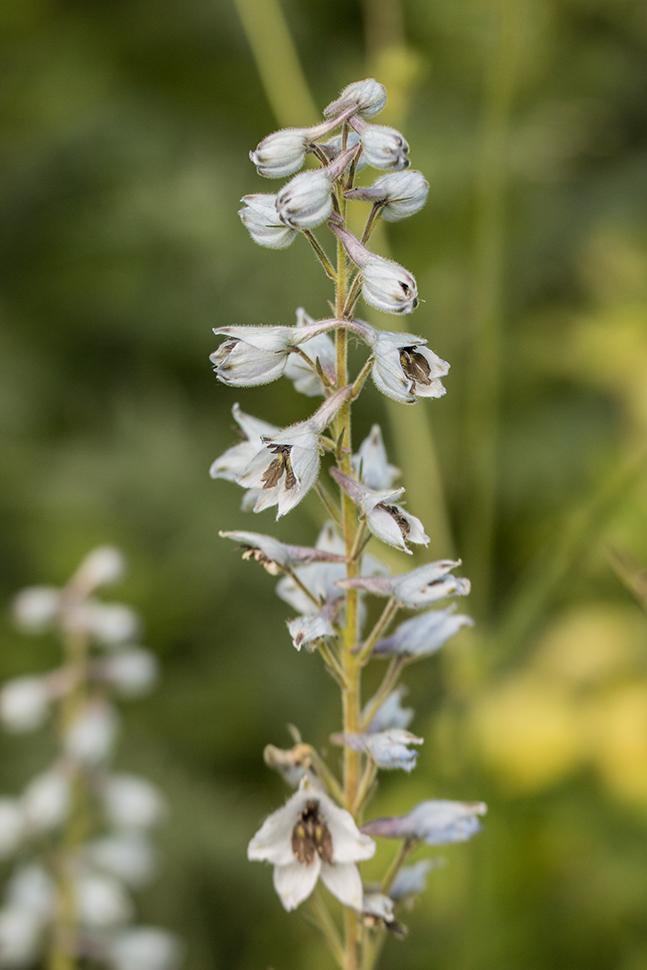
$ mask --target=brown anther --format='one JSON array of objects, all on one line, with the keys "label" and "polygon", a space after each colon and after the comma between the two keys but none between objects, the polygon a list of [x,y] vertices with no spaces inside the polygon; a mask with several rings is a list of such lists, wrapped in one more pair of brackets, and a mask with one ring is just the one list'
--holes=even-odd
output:
[{"label": "brown anther", "polygon": [[263,489],[270,489],[275,487],[279,482],[285,472],[285,488],[288,490],[292,488],[297,484],[297,480],[292,469],[290,461],[291,445],[271,445],[268,449],[277,456],[270,464],[262,476],[263,485]]},{"label": "brown anther", "polygon": [[400,354],[400,363],[406,376],[415,382],[425,385],[431,385],[430,370],[430,366],[424,355],[418,352],[412,347],[406,347],[401,349]]},{"label": "brown anther", "polygon": [[315,800],[307,801],[305,808],[300,814],[292,833],[292,849],[295,857],[302,865],[309,866],[314,860],[317,854],[324,863],[331,865],[333,861],[333,854],[332,839],[327,826],[319,813],[319,802]]},{"label": "brown anther", "polygon": [[391,515],[399,527],[404,539],[407,539],[411,530],[410,525],[406,518],[396,506],[388,505],[385,503],[380,503],[375,507],[383,509]]}]

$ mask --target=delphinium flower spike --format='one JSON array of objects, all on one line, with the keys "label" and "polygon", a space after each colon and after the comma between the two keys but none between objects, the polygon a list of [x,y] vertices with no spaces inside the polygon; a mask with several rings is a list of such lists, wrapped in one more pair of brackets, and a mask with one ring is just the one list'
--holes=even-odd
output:
[{"label": "delphinium flower spike", "polygon": [[[369,249],[370,236],[379,218],[392,223],[419,212],[430,188],[423,174],[409,168],[409,145],[400,131],[372,122],[386,104],[385,86],[370,78],[349,84],[328,106],[319,126],[279,130],[263,139],[250,156],[262,177],[291,177],[275,194],[245,195],[241,218],[255,241],[267,248],[283,249],[304,235],[335,288],[331,316],[316,321],[299,308],[295,326],[220,326],[214,331],[226,339],[211,357],[218,379],[232,386],[264,385],[285,376],[299,393],[325,399],[311,417],[281,429],[233,409],[245,438],[213,462],[210,475],[235,482],[247,491],[242,507],[258,513],[276,505],[279,519],[316,493],[324,503],[327,521],[312,547],[290,544],[257,531],[222,531],[279,581],[275,592],[298,614],[287,620],[291,642],[302,655],[317,652],[342,692],[343,721],[331,740],[342,748],[341,772],[292,727],[294,746],[287,751],[268,744],[263,757],[296,793],[266,820],[249,844],[248,857],[274,866],[274,886],[286,911],[305,904],[342,970],[375,970],[381,938],[387,930],[401,939],[406,931],[397,917],[397,906],[424,889],[426,875],[439,861],[427,858],[403,867],[414,846],[464,840],[479,831],[483,804],[428,798],[405,815],[360,825],[382,770],[412,772],[424,739],[409,729],[416,712],[401,705],[407,687],[399,679],[412,661],[432,655],[472,620],[448,607],[429,609],[448,597],[468,594],[470,582],[451,573],[460,563],[444,559],[394,576],[371,552],[376,539],[405,553],[430,541],[421,522],[403,506],[399,470],[389,462],[381,430],[376,423],[354,454],[350,415],[370,373],[379,391],[407,406],[443,396],[449,365],[427,345],[427,337],[380,328],[354,317],[359,296],[379,311],[400,316],[418,308],[418,284],[409,269]],[[372,837],[401,839],[403,846],[377,886],[363,885],[359,866],[377,851]],[[385,658],[387,667],[370,701],[361,704],[362,673],[366,665]],[[356,376],[349,375],[348,336],[358,338],[367,355]],[[343,930],[315,887],[318,879],[345,908]],[[348,229],[347,209],[369,204],[364,230],[356,235]],[[382,172],[372,185],[356,187],[355,175],[367,166]],[[387,599],[376,621],[367,628],[369,596]],[[424,611],[391,629],[400,609]],[[331,259],[322,235],[327,228],[338,258]],[[309,154],[321,167],[299,171]],[[35,689],[33,704],[37,712],[40,694]]]},{"label": "delphinium flower spike", "polygon": [[0,910],[0,968],[26,968],[38,963],[46,951],[51,970],[71,970],[87,959],[116,970],[174,970],[181,963],[182,949],[174,934],[152,927],[129,927],[135,911],[130,893],[146,884],[154,873],[155,855],[148,834],[166,815],[165,800],[154,786],[141,777],[113,773],[110,766],[114,742],[119,729],[119,716],[113,699],[138,697],[152,689],[159,671],[153,653],[133,643],[141,624],[130,607],[98,600],[96,593],[119,578],[124,569],[123,556],[113,547],[100,547],[88,555],[65,587],[30,587],[17,595],[14,605],[15,622],[27,633],[54,631],[63,643],[63,664],[49,673],[6,681],[0,690],[0,721],[9,732],[35,731],[53,718],[59,733],[59,749],[52,763],[29,782],[19,799],[0,798],[0,857],[18,856]]}]

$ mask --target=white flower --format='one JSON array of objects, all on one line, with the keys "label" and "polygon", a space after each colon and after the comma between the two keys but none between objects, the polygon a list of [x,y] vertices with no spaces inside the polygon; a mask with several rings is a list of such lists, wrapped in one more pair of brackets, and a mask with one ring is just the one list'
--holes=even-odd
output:
[{"label": "white flower", "polygon": [[336,585],[342,588],[356,588],[375,595],[395,598],[401,605],[416,609],[421,609],[451,595],[467,595],[471,589],[468,579],[452,577],[450,570],[454,567],[460,565],[460,561],[443,560],[425,565],[407,573],[389,577],[381,576],[358,577],[338,580]]},{"label": "white flower", "polygon": [[139,830],[153,827],[162,821],[166,813],[166,805],[158,789],[146,780],[135,775],[117,774],[109,777],[105,784],[102,795],[108,820],[113,827],[131,830]]},{"label": "white flower", "polygon": [[76,881],[76,891],[79,920],[84,926],[100,929],[110,928],[127,922],[133,917],[133,904],[119,882],[111,876],[87,872],[80,875]]},{"label": "white flower", "polygon": [[61,605],[61,597],[60,590],[55,587],[47,586],[34,586],[25,589],[18,593],[13,602],[13,614],[16,622],[25,632],[38,633],[47,629],[58,613]]},{"label": "white flower", "polygon": [[0,800],[0,859],[4,859],[13,854],[20,844],[25,830],[25,816],[19,800],[3,796]]},{"label": "white flower", "polygon": [[362,442],[357,453],[352,459],[353,468],[359,480],[365,485],[372,489],[381,490],[391,488],[395,479],[400,476],[400,469],[388,463],[380,426],[376,424],[371,429],[369,436]]},{"label": "white flower", "polygon": [[30,966],[34,963],[38,954],[42,925],[40,919],[33,913],[18,907],[9,906],[0,910],[0,967],[7,970],[21,970]]},{"label": "white flower", "polygon": [[29,912],[43,921],[47,921],[53,914],[56,904],[56,887],[52,877],[40,864],[32,863],[17,868],[13,873],[7,886],[7,900],[10,906]]},{"label": "white flower", "polygon": [[430,540],[426,534],[420,520],[406,512],[400,505],[394,504],[394,500],[400,497],[405,492],[404,488],[381,490],[374,490],[345,475],[336,468],[332,468],[330,473],[361,510],[372,533],[381,540],[411,555],[407,542],[427,545]]},{"label": "white flower", "polygon": [[393,222],[409,217],[419,211],[425,204],[429,189],[428,182],[420,171],[410,170],[390,173],[379,178],[369,187],[358,187],[345,193],[345,198],[369,202],[380,206],[381,214],[386,221]]},{"label": "white flower", "polygon": [[64,751],[73,760],[91,765],[95,765],[104,760],[110,754],[118,727],[118,718],[115,709],[103,700],[96,699],[87,703],[67,730],[64,739]]},{"label": "white flower", "polygon": [[426,876],[432,870],[444,864],[444,860],[439,858],[421,860],[409,866],[403,867],[397,875],[389,891],[390,898],[396,902],[409,896],[423,892],[426,887]]},{"label": "white flower", "polygon": [[220,531],[219,535],[236,541],[245,549],[243,559],[253,558],[258,562],[272,575],[276,575],[282,570],[290,570],[296,566],[315,563],[343,563],[340,575],[344,574],[346,559],[345,555],[333,553],[322,548],[313,548],[288,545],[272,537],[252,532],[240,531],[224,532]]},{"label": "white flower", "polygon": [[176,936],[164,930],[153,927],[139,927],[122,931],[111,939],[107,956],[108,961],[115,970],[173,970],[180,965],[182,955],[182,948]]},{"label": "white flower", "polygon": [[437,398],[442,396],[447,392],[439,378],[448,373],[450,365],[425,346],[426,339],[409,334],[380,331],[376,331],[374,340],[372,344],[375,361],[372,371],[373,379],[378,389],[391,398],[402,403],[416,403],[417,396]]},{"label": "white flower", "polygon": [[7,730],[18,733],[37,729],[43,724],[47,716],[51,699],[51,693],[47,678],[35,676],[26,676],[13,679],[5,683],[0,691],[0,716]]},{"label": "white flower", "polygon": [[238,212],[243,223],[256,243],[267,248],[278,249],[285,249],[293,242],[297,234],[295,230],[281,222],[276,207],[276,194],[257,193],[244,196],[241,200],[246,206]]},{"label": "white flower", "polygon": [[117,689],[122,696],[129,698],[134,698],[142,696],[150,690],[157,678],[159,666],[156,656],[149,650],[137,647],[115,653],[101,662],[99,668],[99,676]]},{"label": "white flower", "polygon": [[369,754],[378,768],[390,770],[395,769],[403,769],[409,772],[414,768],[418,757],[418,752],[414,750],[409,750],[409,745],[418,745],[423,743],[423,739],[402,728],[393,727],[386,730],[366,734],[350,733],[332,736],[333,741],[347,746],[354,750]]},{"label": "white flower", "polygon": [[74,587],[83,591],[85,595],[99,587],[111,584],[121,578],[125,570],[125,561],[123,555],[119,549],[109,546],[102,546],[91,551],[83,560],[72,580]]},{"label": "white flower", "polygon": [[[390,693],[378,709],[371,721],[366,728],[366,733],[374,733],[397,727],[406,729],[413,718],[415,711],[411,708],[402,708],[401,703],[402,698],[406,695],[407,689],[405,685],[401,685]],[[362,713],[362,721],[365,721],[368,710],[373,706],[370,700]]]},{"label": "white flower", "polygon": [[[264,421],[245,414],[236,402],[232,408],[232,414],[247,439],[241,443],[230,448],[212,463],[209,473],[212,478],[221,478],[235,482],[263,446],[263,438],[279,432],[279,428]],[[252,508],[260,495],[261,489],[249,489],[243,501],[243,509]]]},{"label": "white flower", "polygon": [[363,914],[377,919],[386,923],[391,923],[394,921],[393,910],[393,900],[389,897],[380,893],[366,893],[363,898],[362,910]]},{"label": "white flower", "polygon": [[311,128],[287,128],[271,133],[260,142],[255,151],[249,153],[250,160],[255,164],[260,175],[271,178],[281,178],[291,175],[300,169],[312,144],[320,138],[324,137],[341,124],[352,109],[347,107],[346,111],[331,119]]},{"label": "white flower", "polygon": [[375,168],[396,171],[407,168],[410,163],[408,158],[409,146],[403,136],[395,129],[385,126],[368,124],[360,118],[352,117],[350,123],[359,135],[363,154],[368,164]]},{"label": "white flower", "polygon": [[29,828],[37,832],[50,830],[60,825],[67,817],[70,801],[70,782],[68,777],[60,771],[52,769],[33,778],[25,790],[22,799],[22,805]]},{"label": "white flower", "polygon": [[414,277],[406,269],[395,262],[378,256],[374,256],[364,264],[363,272],[362,295],[367,302],[381,311],[397,314],[403,314],[412,312],[418,304],[417,293],[417,285]]},{"label": "white flower", "polygon": [[134,888],[138,888],[144,885],[152,875],[154,863],[154,854],[151,846],[139,833],[125,832],[99,838],[87,845],[85,854],[89,862]]},{"label": "white flower", "polygon": [[268,861],[274,865],[274,886],[286,910],[292,910],[311,895],[319,876],[327,887],[343,904],[359,911],[362,906],[362,884],[356,862],[373,857],[375,850],[375,843],[359,831],[350,813],[336,806],[327,795],[312,787],[305,778],[298,792],[289,799],[285,806],[270,815],[248,845],[249,860]]},{"label": "white flower", "polygon": [[130,607],[119,603],[103,603],[90,598],[72,607],[64,613],[64,621],[66,629],[73,631],[83,631],[89,634],[104,646],[109,647],[120,645],[135,638],[138,634],[140,625],[138,616]]},{"label": "white flower", "polygon": [[[332,385],[335,378],[336,353],[334,344],[326,332],[309,339],[305,345],[300,347],[301,354],[292,353],[287,359],[284,372],[285,376],[293,382],[295,388],[298,392],[311,397],[325,395],[324,385],[314,368],[316,363]],[[295,329],[314,322],[302,308],[297,308],[297,323]],[[301,355],[305,355],[312,363],[313,367],[305,361]]]},{"label": "white flower", "polygon": [[327,219],[332,210],[332,184],[341,174],[357,153],[357,146],[352,146],[338,155],[333,162],[321,169],[301,173],[293,177],[279,192],[276,199],[276,207],[280,220],[287,226],[293,229],[308,230],[318,226]]},{"label": "white flower", "polygon": [[323,320],[294,327],[248,326],[233,326],[214,329],[215,335],[223,335],[228,337],[210,357],[217,377],[228,386],[255,386],[269,383],[280,378],[285,371],[289,356],[295,348],[323,334],[337,325],[337,320]]},{"label": "white flower", "polygon": [[362,826],[363,832],[380,837],[413,839],[423,841],[431,845],[435,845],[465,841],[482,828],[478,818],[486,813],[488,807],[483,803],[467,803],[444,800],[429,800],[419,804],[405,816],[376,819]]},{"label": "white flower", "polygon": [[378,113],[384,108],[387,99],[385,87],[373,78],[369,78],[364,80],[351,83],[344,88],[337,99],[327,106],[323,113],[326,118],[341,112],[348,106],[352,106],[355,112],[362,117],[371,117]]},{"label": "white flower", "polygon": [[315,483],[319,474],[320,456],[318,437],[332,420],[351,392],[351,387],[340,390],[326,400],[310,419],[291,426],[281,432],[263,437],[263,445],[244,471],[236,480],[241,486],[257,490],[258,497],[253,511],[258,512],[274,505],[278,506],[277,519],[295,507]]},{"label": "white flower", "polygon": [[406,269],[395,262],[376,255],[369,250],[352,234],[342,227],[330,225],[334,232],[343,243],[348,255],[362,270],[362,293],[366,302],[385,312],[401,315],[413,311],[418,304],[417,293],[417,285],[414,277]]},{"label": "white flower", "polygon": [[328,604],[319,612],[308,616],[300,616],[286,623],[295,647],[299,652],[302,646],[307,646],[309,650],[313,651],[318,640],[335,636],[335,631],[330,622]]},{"label": "white flower", "polygon": [[298,128],[287,128],[274,132],[267,136],[260,142],[255,151],[249,153],[250,160],[255,164],[260,175],[272,178],[281,178],[291,175],[300,169],[303,164],[309,145],[308,129]]},{"label": "white flower", "polygon": [[276,206],[281,222],[290,229],[312,229],[326,220],[332,210],[331,182],[324,169],[300,173],[288,182],[277,195]]},{"label": "white flower", "polygon": [[443,610],[432,610],[404,622],[389,637],[379,641],[373,651],[373,656],[383,656],[394,655],[410,657],[422,657],[432,655],[463,627],[473,625],[472,619],[466,615],[456,614],[453,606]]}]

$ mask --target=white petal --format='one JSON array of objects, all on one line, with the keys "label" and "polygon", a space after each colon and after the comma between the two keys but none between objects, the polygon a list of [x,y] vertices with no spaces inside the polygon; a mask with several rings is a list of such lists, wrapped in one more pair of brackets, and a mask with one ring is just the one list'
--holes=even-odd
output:
[{"label": "white petal", "polygon": [[350,813],[344,809],[339,808],[326,795],[319,795],[321,814],[327,825],[331,836],[333,848],[333,860],[334,864],[354,862],[371,858],[375,854],[376,846],[373,840],[359,831]]},{"label": "white petal", "polygon": [[405,552],[411,554],[405,543],[401,529],[391,514],[383,508],[375,507],[367,516],[366,520],[370,530],[375,536],[388,544]]},{"label": "white petal", "polygon": [[321,864],[321,879],[332,894],[345,905],[359,911],[361,910],[363,895],[361,878],[356,865],[352,863],[336,864],[332,866]]},{"label": "white petal", "polygon": [[288,865],[295,861],[291,843],[292,831],[299,815],[303,809],[310,796],[310,792],[298,791],[287,802],[284,806],[273,813],[267,818],[259,830],[250,841],[247,852],[248,859],[254,861],[267,861],[277,865]]},{"label": "white petal", "polygon": [[242,412],[238,404],[234,404],[232,408],[232,413],[234,418],[250,441],[256,441],[260,444],[261,438],[276,433],[279,429],[275,426],[264,421]]},{"label": "white petal", "polygon": [[292,862],[288,865],[275,865],[273,878],[274,886],[284,907],[288,912],[293,910],[311,894],[317,881],[321,867],[321,861],[317,855],[310,866],[304,866],[293,858]]}]

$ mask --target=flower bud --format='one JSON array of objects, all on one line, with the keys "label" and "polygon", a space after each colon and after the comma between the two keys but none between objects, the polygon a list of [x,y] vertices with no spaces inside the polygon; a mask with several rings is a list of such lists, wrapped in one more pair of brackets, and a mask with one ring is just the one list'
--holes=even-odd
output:
[{"label": "flower bud", "polygon": [[117,880],[109,876],[87,873],[81,875],[78,879],[76,885],[78,915],[82,925],[93,928],[104,929],[120,925],[129,921],[133,915],[133,904]]},{"label": "flower bud", "polygon": [[15,621],[25,632],[38,633],[46,630],[58,612],[61,604],[61,594],[57,588],[48,586],[36,586],[23,589],[15,598],[13,604],[13,613]]},{"label": "flower bud", "polygon": [[7,900],[10,906],[29,912],[43,920],[47,920],[52,914],[56,905],[56,888],[52,877],[39,863],[31,863],[17,868],[12,875],[7,886]]},{"label": "flower bud", "polygon": [[429,188],[428,182],[421,173],[415,170],[390,173],[381,177],[370,187],[353,189],[345,194],[347,199],[355,199],[381,205],[381,211],[385,220],[392,222],[405,218],[418,212],[425,204]]},{"label": "flower bud", "polygon": [[182,954],[182,949],[178,940],[173,934],[153,927],[139,927],[126,930],[111,939],[108,957],[109,965],[115,970],[173,970],[180,965]]},{"label": "flower bud", "polygon": [[22,801],[25,814],[29,827],[36,831],[46,831],[57,827],[67,816],[70,798],[70,786],[69,779],[59,771],[51,770],[35,777],[25,790]]},{"label": "flower bud", "polygon": [[120,774],[109,777],[103,792],[106,814],[110,823],[117,828],[130,829],[144,829],[159,824],[165,813],[165,804],[157,789],[146,780],[135,775]]},{"label": "flower bud", "polygon": [[112,655],[104,660],[101,664],[99,676],[114,686],[122,696],[130,698],[142,696],[151,688],[155,681],[158,673],[158,664],[157,659],[151,651],[143,648],[133,648]]},{"label": "flower bud", "polygon": [[90,702],[67,731],[65,738],[65,751],[67,755],[76,761],[94,765],[104,760],[111,751],[117,730],[118,722],[115,710],[108,704],[102,701]]},{"label": "flower bud", "polygon": [[271,178],[282,178],[297,172],[303,164],[309,143],[308,130],[297,128],[286,128],[273,133],[267,136],[260,142],[255,151],[249,153],[250,160],[255,164],[260,175]]},{"label": "flower bud", "polygon": [[42,725],[47,715],[51,696],[46,678],[34,676],[14,678],[6,683],[0,691],[0,716],[7,730],[17,733],[34,730]]},{"label": "flower bud", "polygon": [[337,99],[327,106],[323,113],[325,117],[333,116],[344,110],[346,106],[353,105],[355,113],[363,117],[371,117],[377,114],[384,108],[387,99],[385,87],[373,78],[369,78],[364,80],[351,83],[344,88]]},{"label": "flower bud", "polygon": [[31,966],[35,961],[38,955],[40,936],[42,928],[40,919],[33,912],[14,906],[8,906],[0,910],[0,952],[2,956],[2,966],[6,968],[23,968]]},{"label": "flower bud", "polygon": [[86,856],[92,864],[134,888],[139,888],[147,883],[152,874],[154,865],[154,856],[152,848],[138,833],[121,833],[100,838],[87,845]]},{"label": "flower bud", "polygon": [[93,600],[87,600],[69,612],[66,616],[66,624],[70,630],[82,630],[88,633],[103,645],[109,647],[118,645],[132,640],[138,632],[139,623],[136,613],[126,605],[115,603],[106,604]]},{"label": "flower bud", "polygon": [[324,169],[300,173],[284,186],[277,196],[276,208],[282,223],[292,229],[311,229],[325,221],[332,209],[331,182]]},{"label": "flower bud", "polygon": [[418,304],[417,293],[417,284],[412,274],[395,262],[375,255],[365,263],[363,274],[362,293],[365,301],[382,311],[400,315],[412,312]]},{"label": "flower bud", "polygon": [[241,198],[247,208],[240,209],[238,213],[243,223],[256,243],[267,248],[278,249],[285,249],[293,242],[296,235],[295,230],[283,224],[279,218],[276,207],[277,195],[267,194],[253,194]]},{"label": "flower bud", "polygon": [[93,550],[83,560],[72,581],[74,585],[81,586],[87,594],[96,588],[114,583],[122,576],[125,569],[125,562],[122,553],[116,548],[104,545]]},{"label": "flower bud", "polygon": [[403,136],[395,129],[385,126],[367,124],[359,119],[352,118],[351,122],[359,134],[363,152],[366,162],[373,167],[379,169],[387,169],[395,171],[407,168],[410,163],[407,157],[409,146]]}]

